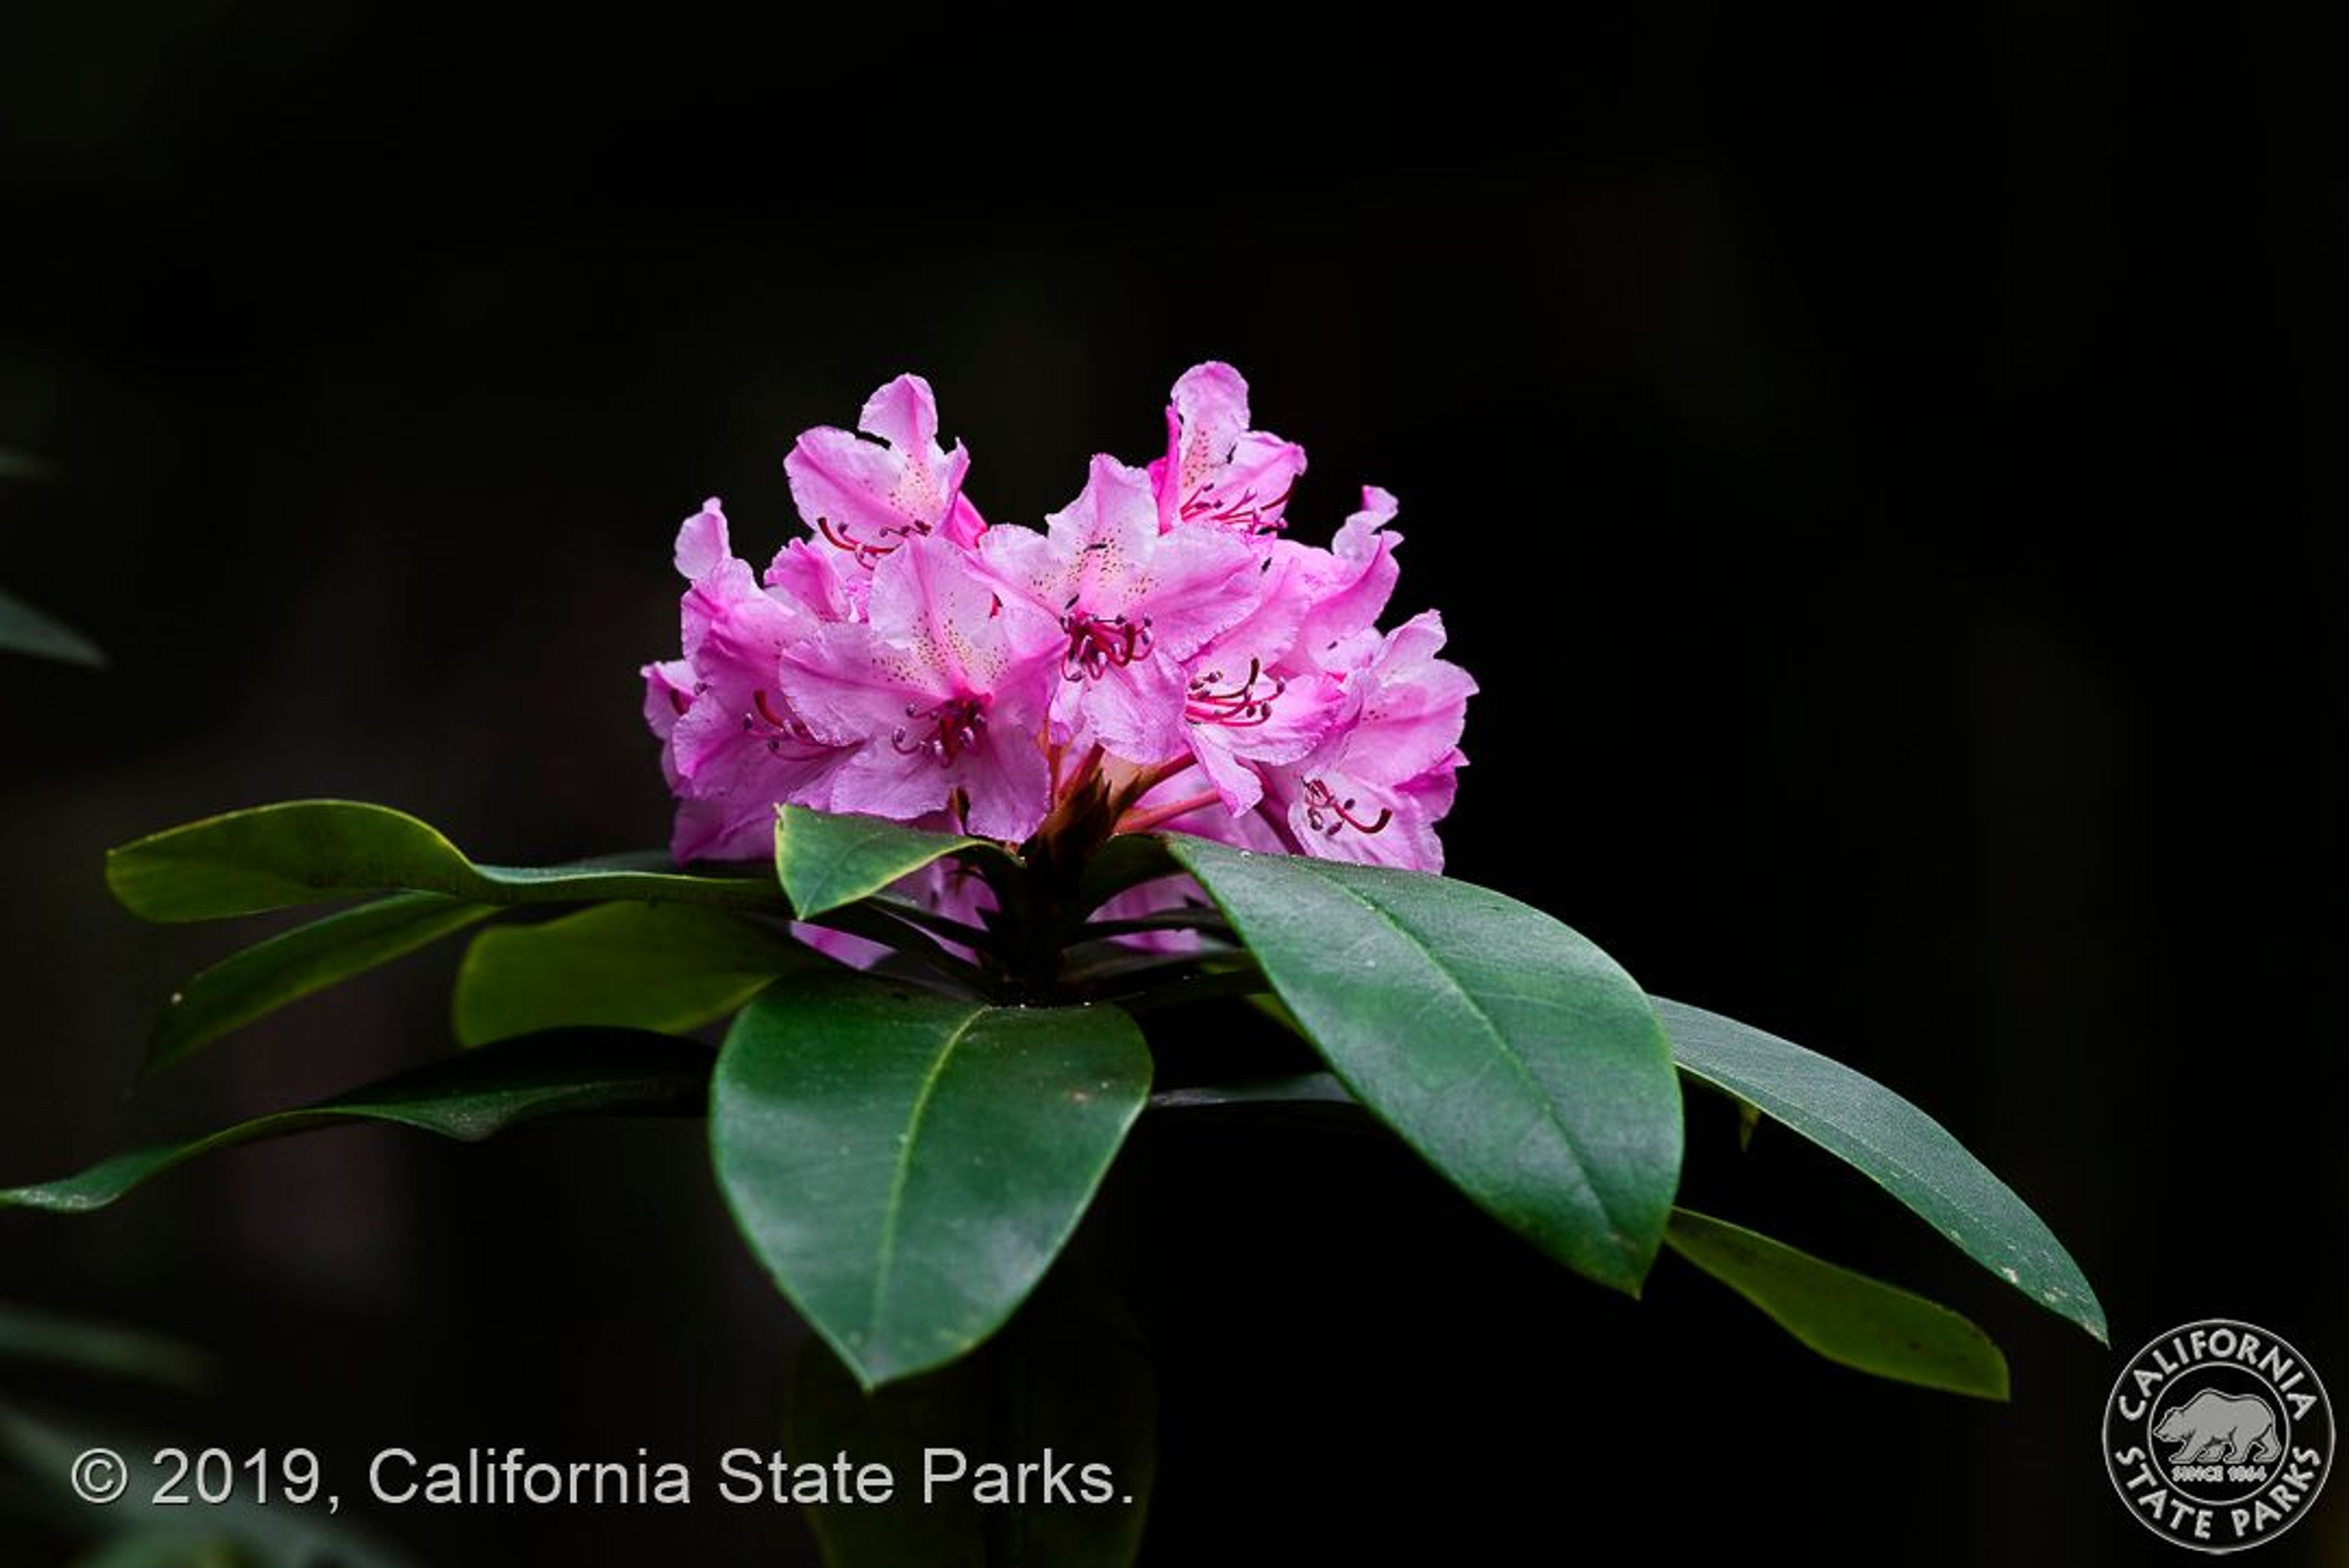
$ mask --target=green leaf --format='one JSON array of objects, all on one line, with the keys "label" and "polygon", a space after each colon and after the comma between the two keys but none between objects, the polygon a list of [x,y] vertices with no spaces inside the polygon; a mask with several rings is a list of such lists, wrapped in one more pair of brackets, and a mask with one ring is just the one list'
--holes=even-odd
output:
[{"label": "green leaf", "polygon": [[797,917],[809,920],[875,893],[903,877],[948,855],[971,851],[1004,851],[988,840],[928,831],[876,817],[822,812],[793,805],[779,807],[775,836],[777,873],[783,891]]},{"label": "green leaf", "polygon": [[1159,878],[1178,874],[1182,870],[1157,834],[1115,834],[1087,858],[1080,872],[1077,896],[1073,902],[1073,913],[1080,917],[1090,913],[1118,894]]},{"label": "green leaf", "polygon": [[560,1026],[605,1026],[679,1034],[732,1012],[778,975],[819,960],[784,934],[727,911],[690,905],[618,903],[596,906],[540,924],[500,926],[481,933],[471,944],[457,977],[453,1004],[455,1035],[466,1047]]},{"label": "green leaf", "polygon": [[721,1051],[711,1098],[711,1143],[719,1179],[744,1236],[793,1304],[870,1387],[954,1361],[997,1330],[1031,1290],[1075,1227],[1147,1095],[1152,1060],[1137,1026],[1116,1007],[999,1008],[858,975],[823,970],[781,980],[739,1014]]},{"label": "green leaf", "polygon": [[1326,1106],[1360,1109],[1359,1104],[1332,1073],[1316,1072],[1235,1080],[1158,1090],[1151,1096],[1150,1108],[1153,1111],[1242,1107],[1276,1106],[1292,1107]]},{"label": "green leaf", "polygon": [[149,1332],[9,1304],[0,1304],[0,1361],[49,1364],[192,1391],[206,1389],[214,1380],[216,1369],[204,1353]]},{"label": "green leaf", "polygon": [[1666,1040],[1637,984],[1593,944],[1543,913],[1485,889],[1426,874],[1241,851],[1176,834],[1164,842],[1218,903],[1299,1026],[1352,1094],[1478,1203],[1548,1253],[1594,1279],[1634,1295],[1653,1261],[1677,1183],[1682,1150],[1682,1109]]},{"label": "green leaf", "polygon": [[0,649],[93,668],[105,668],[109,662],[102,650],[83,634],[51,615],[0,590]]},{"label": "green leaf", "polygon": [[372,902],[282,934],[234,955],[192,977],[172,998],[154,1026],[148,1047],[147,1069],[158,1069],[294,1001],[408,954],[495,913],[494,909],[429,893],[405,893]]},{"label": "green leaf", "polygon": [[635,1031],[579,1029],[509,1040],[388,1078],[366,1088],[303,1108],[265,1115],[190,1141],[160,1145],[112,1157],[72,1177],[0,1191],[0,1208],[23,1207],[58,1212],[83,1212],[105,1207],[171,1168],[217,1150],[353,1120],[399,1124],[464,1141],[478,1141],[525,1122],[562,1116],[689,1112],[701,1109],[713,1056],[693,1042]]},{"label": "green leaf", "polygon": [[2002,1402],[2009,1398],[2008,1365],[1995,1345],[1973,1323],[1936,1303],[1831,1264],[1752,1231],[1686,1209],[1675,1210],[1665,1237],[1672,1250],[1748,1300],[1802,1343],[1826,1358],[1878,1377]]},{"label": "green leaf", "polygon": [[[1066,1288],[1058,1275],[994,1342],[951,1367],[867,1396],[821,1340],[808,1340],[797,1359],[785,1423],[786,1451],[796,1460],[819,1464],[842,1452],[861,1463],[885,1463],[899,1483],[889,1502],[812,1505],[809,1517],[829,1568],[984,1568],[1005,1563],[1030,1568],[1123,1568],[1139,1553],[1155,1464],[1156,1387],[1153,1367],[1127,1314],[1097,1290]],[[1039,1498],[1040,1482],[1031,1480],[1026,1502],[980,1502],[981,1466],[1040,1462],[1047,1447],[1077,1501]],[[923,1499],[924,1460],[936,1449],[968,1455],[972,1473]],[[1108,1468],[1092,1501],[1084,1491],[1086,1464]]]},{"label": "green leaf", "polygon": [[1778,1037],[1702,1008],[1658,998],[1654,1002],[1684,1072],[1742,1098],[1866,1174],[1986,1267],[2048,1308],[2108,1344],[2106,1315],[2077,1264],[2037,1215],[1936,1121],[1910,1102],[1853,1069]]},{"label": "green leaf", "polygon": [[544,868],[487,867],[471,862],[437,830],[411,816],[377,804],[305,799],[240,810],[159,832],[108,852],[106,879],[118,900],[135,915],[159,922],[199,921],[260,913],[364,893],[406,889],[494,905],[632,899],[777,909],[781,901],[770,878],[676,872],[657,851]]}]

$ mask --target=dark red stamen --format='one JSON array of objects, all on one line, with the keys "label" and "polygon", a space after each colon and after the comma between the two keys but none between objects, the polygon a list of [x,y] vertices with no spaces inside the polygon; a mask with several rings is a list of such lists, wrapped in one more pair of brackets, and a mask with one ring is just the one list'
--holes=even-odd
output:
[{"label": "dark red stamen", "polygon": [[1317,779],[1306,781],[1304,799],[1308,821],[1312,830],[1328,837],[1335,837],[1348,826],[1366,835],[1374,835],[1384,830],[1392,820],[1392,810],[1381,807],[1375,820],[1366,823],[1352,814],[1357,805],[1356,798],[1338,799],[1324,780]]},{"label": "dark red stamen", "polygon": [[818,531],[828,543],[853,555],[859,565],[870,570],[884,557],[896,550],[905,535],[928,535],[932,531],[927,525],[914,523],[883,528],[884,537],[897,536],[893,542],[885,543],[860,540],[845,527],[835,527],[830,519],[819,517],[815,524]]},{"label": "dark red stamen", "polygon": [[1285,528],[1285,515],[1266,516],[1281,511],[1294,487],[1286,488],[1277,496],[1259,501],[1252,489],[1229,500],[1213,495],[1216,482],[1210,480],[1185,500],[1180,510],[1183,521],[1203,521],[1232,526],[1252,532],[1273,532]]},{"label": "dark red stamen", "polygon": [[[1285,692],[1285,678],[1264,675],[1259,659],[1252,659],[1246,679],[1226,690],[1216,689],[1226,678],[1220,670],[1211,670],[1192,681],[1185,706],[1185,718],[1192,723],[1212,723],[1232,727],[1256,727],[1269,721],[1272,703]],[[1258,692],[1258,681],[1269,681],[1271,690]]]},{"label": "dark red stamen", "polygon": [[1150,654],[1154,645],[1148,615],[1133,624],[1123,614],[1103,618],[1073,608],[1073,600],[1061,621],[1061,628],[1070,640],[1064,651],[1064,676],[1071,682],[1099,678],[1109,667],[1123,667]]},{"label": "dark red stamen", "polygon": [[950,698],[925,710],[910,703],[905,711],[914,726],[896,727],[892,738],[893,746],[902,754],[926,753],[944,767],[976,749],[985,736],[987,726],[985,696]]},{"label": "dark red stamen", "polygon": [[764,689],[753,691],[751,701],[753,711],[742,714],[741,723],[744,735],[753,734],[761,721],[780,733],[766,736],[764,745],[771,755],[803,761],[816,760],[832,749],[817,740],[807,726],[786,709],[777,710]]}]

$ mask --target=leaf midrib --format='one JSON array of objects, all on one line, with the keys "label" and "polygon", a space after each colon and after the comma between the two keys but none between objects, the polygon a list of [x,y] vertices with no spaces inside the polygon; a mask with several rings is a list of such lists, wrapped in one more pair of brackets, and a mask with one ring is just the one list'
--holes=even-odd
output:
[{"label": "leaf midrib", "polygon": [[947,1033],[926,1070],[899,1146],[884,1211],[867,1327],[867,1335],[877,1335],[881,1329],[888,1290],[893,1279],[904,1197],[913,1164],[913,1154],[923,1125],[951,1057],[988,1009],[977,1006],[965,1015]]},{"label": "leaf midrib", "polygon": [[[1798,1117],[1787,1114],[1791,1103],[1765,1089],[1757,1093],[1751,1086],[1735,1083],[1682,1062],[1680,1067],[1702,1080],[1749,1099],[1767,1114],[1816,1144],[1827,1147],[1804,1122],[1830,1127],[1915,1188],[1931,1195],[1960,1217],[1978,1226],[1985,1222],[1982,1212],[1940,1185],[1920,1166],[1877,1142],[1847,1122],[1813,1114]],[[1957,1141],[1938,1120],[1903,1099],[1899,1101],[1936,1131]],[[1865,1171],[1878,1186],[1893,1191],[1893,1184],[1878,1171]],[[2001,1255],[2028,1262],[2036,1261],[2019,1249],[2001,1249]],[[2021,1199],[2008,1188],[2006,1193],[2020,1206]]]},{"label": "leaf midrib", "polygon": [[1557,1130],[1572,1160],[1575,1179],[1607,1222],[1609,1235],[1627,1262],[1636,1265],[1638,1258],[1625,1227],[1588,1174],[1588,1158],[1578,1135],[1561,1119],[1548,1089],[1508,1041],[1492,1016],[1458,979],[1433,959],[1422,937],[1386,907],[1337,879],[1325,876],[1319,879],[1371,912],[1402,938],[1428,970],[1438,975],[1475,1017],[1503,1057],[1532,1090],[1545,1119]]},{"label": "leaf midrib", "polygon": [[[1996,1244],[2003,1228],[1960,1200],[1920,1168],[1844,1122],[1815,1115],[1806,1119],[1831,1128],[1966,1222],[1976,1237],[2011,1264],[2026,1264],[2039,1269],[2064,1269],[2085,1284],[2085,1275],[2068,1252],[2013,1191],[1985,1167],[1982,1173],[1998,1187],[2022,1215],[2036,1224],[2054,1249],[2051,1253],[2043,1243],[2031,1251]],[[1673,1057],[1680,1068],[1706,1082],[1745,1098],[1772,1117],[1831,1154],[1838,1152],[1800,1120],[1785,1112],[1790,1103],[1770,1090],[1756,1090],[1681,1060],[1676,1044]],[[2085,1295],[2062,1284],[2050,1284],[2063,1302],[2078,1310],[2061,1314],[2100,1337],[2105,1336],[2084,1318],[2106,1319],[2091,1286]],[[1887,1085],[1877,1088],[1962,1151],[1964,1146],[1942,1124]],[[1860,1168],[1871,1181],[1901,1202],[1899,1191],[1880,1171]],[[1837,1063],[1792,1042],[1767,1036],[1779,1046],[1802,1057]],[[1999,1270],[1970,1244],[1961,1240],[1961,1248],[1985,1266]],[[2026,1290],[2052,1307],[2042,1292]],[[1675,1006],[1702,1012],[1690,1004],[1677,1002]],[[2019,1280],[2007,1282],[2023,1289]]]}]

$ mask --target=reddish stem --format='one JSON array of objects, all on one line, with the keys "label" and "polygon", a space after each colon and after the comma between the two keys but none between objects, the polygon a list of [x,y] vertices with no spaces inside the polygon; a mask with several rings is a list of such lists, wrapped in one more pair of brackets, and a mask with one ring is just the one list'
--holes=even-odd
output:
[{"label": "reddish stem", "polygon": [[1122,833],[1148,831],[1162,824],[1218,802],[1220,792],[1211,789],[1194,796],[1147,810],[1128,810],[1118,821],[1115,830]]}]

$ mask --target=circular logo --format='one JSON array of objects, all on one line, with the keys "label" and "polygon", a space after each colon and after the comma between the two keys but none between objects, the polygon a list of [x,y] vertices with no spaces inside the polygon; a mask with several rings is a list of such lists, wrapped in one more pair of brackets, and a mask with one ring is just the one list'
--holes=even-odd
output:
[{"label": "circular logo", "polygon": [[2323,1486],[2333,1455],[2333,1412],[2322,1382],[2302,1356],[2282,1337],[2235,1319],[2209,1319],[2184,1326],[2150,1342],[2125,1367],[2105,1407],[2103,1431],[2107,1472],[2139,1522],[2179,1546],[2213,1554],[2243,1551],[2280,1536],[2307,1513]]}]

